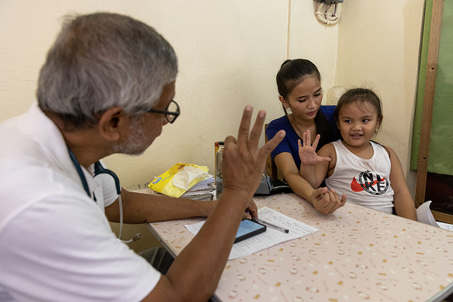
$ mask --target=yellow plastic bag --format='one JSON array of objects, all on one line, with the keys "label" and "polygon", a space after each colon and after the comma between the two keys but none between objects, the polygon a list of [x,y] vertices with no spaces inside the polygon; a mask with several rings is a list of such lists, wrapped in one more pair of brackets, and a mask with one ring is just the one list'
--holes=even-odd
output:
[{"label": "yellow plastic bag", "polygon": [[199,166],[192,164],[182,163],[178,163],[166,171],[162,174],[158,176],[149,184],[149,188],[155,191],[171,197],[179,197],[196,184],[205,178],[209,170],[207,166]]}]

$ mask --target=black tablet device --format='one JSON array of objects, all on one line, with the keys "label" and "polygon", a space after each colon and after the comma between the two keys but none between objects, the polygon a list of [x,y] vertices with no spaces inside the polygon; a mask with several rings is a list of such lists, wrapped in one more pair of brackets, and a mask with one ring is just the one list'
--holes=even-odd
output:
[{"label": "black tablet device", "polygon": [[234,243],[236,243],[256,235],[262,233],[266,231],[266,226],[251,220],[246,219],[241,221]]}]

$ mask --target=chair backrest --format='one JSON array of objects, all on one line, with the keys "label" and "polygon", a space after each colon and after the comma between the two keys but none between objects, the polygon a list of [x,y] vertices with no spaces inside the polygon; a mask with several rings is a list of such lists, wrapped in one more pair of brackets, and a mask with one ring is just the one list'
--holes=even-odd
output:
[{"label": "chair backrest", "polygon": [[[272,160],[270,153],[266,161],[266,174],[271,177],[275,179],[279,179],[282,180],[282,178],[279,174],[277,170],[277,168],[275,164]],[[266,131],[268,124],[265,124],[265,140],[266,144],[268,141],[267,134],[266,136]]]}]

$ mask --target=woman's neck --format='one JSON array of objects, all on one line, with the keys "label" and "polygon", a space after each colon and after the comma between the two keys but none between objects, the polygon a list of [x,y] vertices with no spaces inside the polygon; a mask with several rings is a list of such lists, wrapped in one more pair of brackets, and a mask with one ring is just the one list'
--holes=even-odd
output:
[{"label": "woman's neck", "polygon": [[312,142],[316,136],[316,125],[314,119],[308,120],[299,119],[293,113],[288,116],[288,118],[293,128],[302,139],[303,133],[308,130],[311,132]]}]

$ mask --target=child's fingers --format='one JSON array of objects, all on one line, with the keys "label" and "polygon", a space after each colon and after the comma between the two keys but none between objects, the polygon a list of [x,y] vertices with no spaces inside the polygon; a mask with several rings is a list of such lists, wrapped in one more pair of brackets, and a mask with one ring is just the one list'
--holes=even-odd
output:
[{"label": "child's fingers", "polygon": [[317,135],[313,143],[312,147],[316,150],[318,144],[320,139],[320,134],[317,134]]},{"label": "child's fingers", "polygon": [[309,130],[308,130],[304,132],[304,146],[311,146],[311,135]]},{"label": "child's fingers", "polygon": [[318,161],[321,162],[327,162],[331,161],[331,158],[327,157],[318,157]]}]

